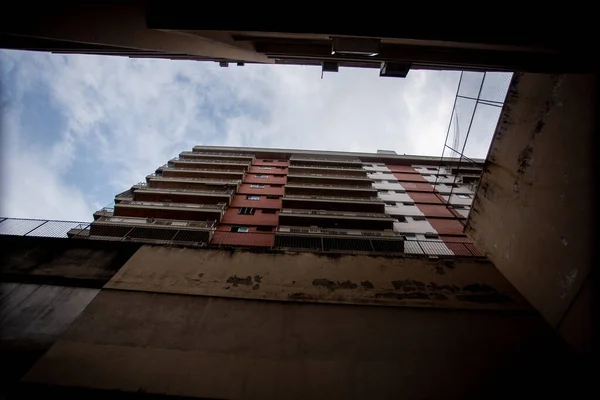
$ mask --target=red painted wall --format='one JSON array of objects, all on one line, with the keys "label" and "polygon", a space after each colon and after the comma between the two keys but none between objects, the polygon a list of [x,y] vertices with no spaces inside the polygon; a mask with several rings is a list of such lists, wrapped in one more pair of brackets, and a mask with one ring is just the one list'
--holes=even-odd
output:
[{"label": "red painted wall", "polygon": [[393,174],[396,179],[401,182],[419,182],[428,183],[428,181],[421,176],[423,175],[419,174],[401,173],[394,172]]},{"label": "red painted wall", "polygon": [[455,235],[466,236],[463,232],[464,226],[456,219],[429,218],[427,220],[438,233],[440,235]]},{"label": "red painted wall", "polygon": [[416,192],[407,192],[407,193],[415,203],[443,204],[441,203],[443,203],[441,199],[435,194],[434,193]]},{"label": "red painted wall", "polygon": [[242,215],[238,214],[240,208],[228,208],[220,222],[223,224],[253,226],[278,226],[278,218],[279,210],[274,214],[265,214],[259,209],[255,210],[255,215]]},{"label": "red painted wall", "polygon": [[282,201],[280,196],[276,199],[267,199],[267,195],[260,195],[260,200],[247,200],[246,197],[248,195],[242,195],[236,194],[233,199],[230,206],[233,207],[244,207],[263,208],[282,209]]},{"label": "red painted wall", "polygon": [[282,184],[280,187],[275,187],[265,183],[265,188],[251,188],[249,184],[243,183],[240,187],[237,193],[240,194],[246,194],[269,195],[276,195],[283,196],[284,192],[284,188]]},{"label": "red painted wall", "polygon": [[266,173],[262,174],[270,176],[267,178],[259,178],[255,177],[255,174],[246,174],[243,180],[243,183],[247,183],[268,184],[286,184],[286,175],[274,175]]},{"label": "red painted wall", "polygon": [[436,217],[451,218],[455,218],[452,212],[444,205],[417,204],[416,204],[420,211],[427,217]]},{"label": "red painted wall", "polygon": [[288,173],[288,168],[277,168],[273,166],[270,166],[270,169],[262,169],[258,166],[254,165],[252,165],[249,170],[249,173],[266,174],[283,175],[287,175]]},{"label": "red painted wall", "polygon": [[387,165],[386,163],[386,167],[393,173],[396,172],[403,173],[420,174],[415,169],[409,166],[401,165]]},{"label": "red painted wall", "polygon": [[270,159],[274,161],[268,162],[263,161],[268,159],[255,159],[252,163],[252,165],[269,166],[289,167],[289,162],[288,160],[284,160]]},{"label": "red painted wall", "polygon": [[214,233],[211,240],[211,244],[239,245],[244,246],[251,246],[272,247],[274,244],[274,233],[266,232],[257,232],[251,228],[249,233],[239,233],[229,232],[230,226],[223,226],[219,230]]},{"label": "red painted wall", "polygon": [[412,191],[433,192],[433,187],[429,183],[407,182],[400,182],[400,184],[404,187],[407,192]]}]

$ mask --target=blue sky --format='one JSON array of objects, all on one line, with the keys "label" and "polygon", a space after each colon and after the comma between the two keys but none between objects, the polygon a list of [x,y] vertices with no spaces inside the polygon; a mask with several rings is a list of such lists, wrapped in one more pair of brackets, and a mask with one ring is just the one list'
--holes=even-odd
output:
[{"label": "blue sky", "polygon": [[[0,50],[0,80],[1,178],[0,216],[90,221],[92,212],[112,202],[115,194],[127,189],[183,150],[189,150],[195,145],[221,145],[300,148],[374,152],[378,149],[389,149],[408,154],[440,155],[460,73],[444,71],[411,71],[406,79],[379,78],[377,70],[343,69],[337,74],[326,74],[321,81],[319,67],[252,65],[223,68],[214,63],[76,55]],[[485,158],[491,134],[475,137],[469,156]]]}]

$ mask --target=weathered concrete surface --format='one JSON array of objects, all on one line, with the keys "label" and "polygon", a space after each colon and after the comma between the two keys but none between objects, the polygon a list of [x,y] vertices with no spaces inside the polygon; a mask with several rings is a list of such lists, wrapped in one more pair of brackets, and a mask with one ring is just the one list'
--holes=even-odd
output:
[{"label": "weathered concrete surface", "polygon": [[60,285],[101,288],[140,246],[132,243],[84,240],[70,240],[59,238],[27,237],[4,236],[0,235],[1,260],[0,265],[0,278],[3,281]]},{"label": "weathered concrete surface", "polygon": [[561,342],[538,314],[492,312],[275,302],[111,290],[102,290],[62,338],[26,375],[24,382],[44,383],[68,386],[214,398],[400,398],[407,399],[440,398],[511,398],[516,394],[537,396],[569,394],[577,396],[574,375],[576,368]]},{"label": "weathered concrete surface", "polygon": [[457,261],[359,256],[338,256],[332,257],[307,253],[273,254],[238,251],[202,250],[143,246],[107,284],[106,288],[154,292],[273,300],[382,305],[399,305],[477,309],[530,310],[529,305],[494,267],[491,263],[478,261]]},{"label": "weathered concrete surface", "polygon": [[10,283],[0,283],[0,358],[5,367],[0,375],[0,394],[6,388],[18,381],[34,363],[66,330],[71,323],[98,293],[98,289],[77,288],[58,286]]},{"label": "weathered concrete surface", "polygon": [[592,75],[551,75],[515,74],[492,144],[481,183],[475,199],[466,230],[496,266],[508,279],[543,315],[552,326],[557,327],[589,273],[595,248],[593,215],[596,202],[593,193],[596,184],[594,158],[597,152],[594,139],[597,135],[596,114],[596,77]]}]

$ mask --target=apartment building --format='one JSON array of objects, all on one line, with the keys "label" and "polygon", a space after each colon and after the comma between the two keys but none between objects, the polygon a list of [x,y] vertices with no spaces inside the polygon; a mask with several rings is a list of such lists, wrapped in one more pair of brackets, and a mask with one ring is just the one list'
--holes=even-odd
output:
[{"label": "apartment building", "polygon": [[304,251],[379,253],[451,256],[481,256],[463,232],[483,163],[447,158],[399,155],[392,151],[380,151],[376,153],[358,153],[277,149],[196,146],[190,151],[184,151],[128,190],[116,196],[114,207],[100,210],[94,214],[94,221],[89,230],[80,233],[101,238],[126,237],[131,240],[213,247],[234,246]]}]

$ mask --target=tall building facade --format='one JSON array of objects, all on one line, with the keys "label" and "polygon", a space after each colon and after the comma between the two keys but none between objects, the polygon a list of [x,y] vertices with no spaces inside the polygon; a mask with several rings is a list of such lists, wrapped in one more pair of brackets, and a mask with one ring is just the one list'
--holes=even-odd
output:
[{"label": "tall building facade", "polygon": [[195,146],[191,151],[184,151],[128,190],[116,196],[114,207],[100,210],[94,214],[94,221],[86,235],[109,238],[124,237],[130,240],[213,247],[234,246],[306,251],[414,254],[449,256],[481,256],[463,232],[483,163],[467,163],[458,159],[399,155],[392,151],[380,151],[376,153],[357,153],[276,149]]}]

